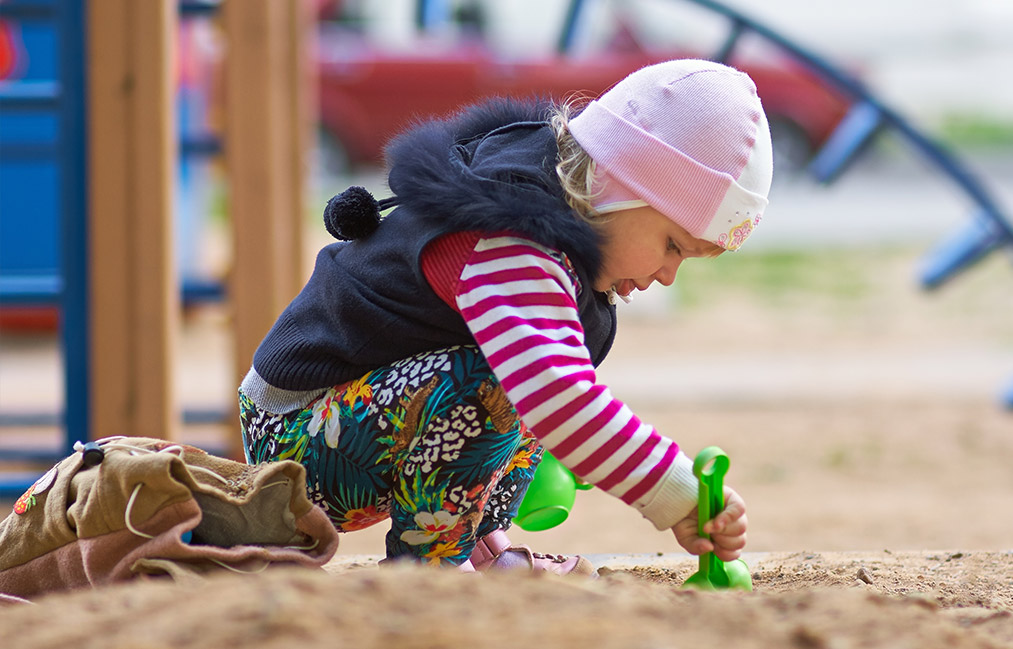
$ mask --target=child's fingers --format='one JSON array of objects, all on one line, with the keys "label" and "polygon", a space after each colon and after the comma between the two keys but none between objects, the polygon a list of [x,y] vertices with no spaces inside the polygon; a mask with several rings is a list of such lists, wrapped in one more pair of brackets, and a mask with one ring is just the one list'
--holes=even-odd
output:
[{"label": "child's fingers", "polygon": [[713,552],[715,547],[711,540],[704,537],[697,536],[687,544],[683,546],[690,554],[699,555],[709,552]]},{"label": "child's fingers", "polygon": [[683,519],[672,528],[672,530],[678,542],[685,550],[694,555],[699,555],[713,550],[713,543],[707,538],[699,536],[695,517],[691,515]]},{"label": "child's fingers", "polygon": [[724,561],[728,561],[737,559],[746,545],[747,539],[745,520],[745,515],[728,526],[721,532],[712,534],[711,538],[715,547],[714,552],[718,557]]},{"label": "child's fingers", "polygon": [[714,547],[713,553],[722,561],[730,561],[738,558],[746,544],[746,535],[748,524],[744,501],[735,491],[726,487],[724,493],[726,506],[715,518],[705,524],[704,531],[711,535]]},{"label": "child's fingers", "polygon": [[725,561],[733,560],[739,556],[746,543],[747,518],[745,504],[741,497],[732,489],[725,487],[724,492],[725,507],[712,519],[704,524],[703,532],[711,538],[700,537],[698,533],[695,510],[688,516],[677,523],[672,529],[678,541],[690,553],[699,555],[708,552],[714,552],[717,557]]},{"label": "child's fingers", "polygon": [[747,517],[744,513],[740,516],[733,518],[723,513],[704,524],[704,532],[708,534],[720,534],[729,536],[733,536],[744,533],[747,529],[748,523]]},{"label": "child's fingers", "polygon": [[729,532],[717,533],[711,535],[715,544],[719,546],[731,549],[740,549],[745,546],[747,534],[745,527],[737,527]]},{"label": "child's fingers", "polygon": [[744,514],[734,518],[727,514],[723,513],[704,524],[703,531],[707,534],[722,534],[731,536],[743,533],[747,527],[747,519]]},{"label": "child's fingers", "polygon": [[740,528],[744,531],[746,524],[745,503],[737,493],[726,486],[724,491],[725,501],[725,507],[718,515],[704,525],[704,532],[710,534],[721,533],[734,534],[733,530]]},{"label": "child's fingers", "polygon": [[713,554],[723,561],[727,562],[736,560],[742,555],[742,548],[730,549],[718,546],[713,549]]}]

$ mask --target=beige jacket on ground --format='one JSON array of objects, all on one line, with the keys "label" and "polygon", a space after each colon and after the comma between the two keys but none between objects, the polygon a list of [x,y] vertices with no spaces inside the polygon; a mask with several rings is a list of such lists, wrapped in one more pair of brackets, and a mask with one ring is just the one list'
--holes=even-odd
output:
[{"label": "beige jacket on ground", "polygon": [[16,504],[13,512],[0,523],[0,603],[83,586],[95,586],[147,575],[167,575],[177,580],[223,570],[256,572],[271,564],[322,566],[336,553],[338,534],[322,510],[311,503],[306,496],[305,469],[292,460],[253,466],[213,456],[197,448],[156,439],[117,437],[99,441],[104,457],[96,466],[87,466],[80,451],[63,460],[36,482]]}]

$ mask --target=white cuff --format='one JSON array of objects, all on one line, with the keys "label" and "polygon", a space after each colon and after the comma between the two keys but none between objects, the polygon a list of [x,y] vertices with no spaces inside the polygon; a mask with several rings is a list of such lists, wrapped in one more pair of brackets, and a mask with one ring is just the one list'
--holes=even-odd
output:
[{"label": "white cuff", "polygon": [[693,461],[680,450],[670,470],[662,480],[659,487],[646,504],[637,506],[642,515],[653,523],[658,530],[668,529],[687,516],[698,503],[698,480],[693,473]]}]

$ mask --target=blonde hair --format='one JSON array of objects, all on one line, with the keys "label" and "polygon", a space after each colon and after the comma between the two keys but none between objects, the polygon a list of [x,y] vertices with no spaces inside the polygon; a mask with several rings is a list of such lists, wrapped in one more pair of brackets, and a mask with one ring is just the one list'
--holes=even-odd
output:
[{"label": "blonde hair", "polygon": [[565,194],[567,202],[579,217],[593,224],[600,217],[591,204],[594,196],[592,187],[594,172],[594,162],[586,151],[582,148],[569,131],[568,124],[579,105],[586,102],[586,98],[572,97],[564,102],[552,106],[549,122],[554,132],[559,154],[555,170]]}]

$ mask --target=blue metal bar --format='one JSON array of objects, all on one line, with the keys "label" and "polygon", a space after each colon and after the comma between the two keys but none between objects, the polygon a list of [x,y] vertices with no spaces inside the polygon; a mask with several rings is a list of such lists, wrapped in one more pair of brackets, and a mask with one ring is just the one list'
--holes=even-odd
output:
[{"label": "blue metal bar", "polygon": [[920,274],[923,287],[934,290],[955,274],[979,261],[1004,243],[1003,234],[994,220],[983,218],[980,214],[967,223],[955,234],[944,241],[942,245],[930,253],[925,259]]},{"label": "blue metal bar", "polygon": [[[19,306],[52,305],[60,302],[64,294],[64,279],[56,273],[51,275],[15,276],[0,276],[0,306]],[[221,302],[225,296],[225,287],[223,282],[216,280],[206,280],[186,277],[182,282],[182,299],[186,305],[210,302]]]},{"label": "blue metal bar", "polygon": [[[26,428],[49,427],[58,426],[62,424],[62,415],[55,412],[47,411],[34,411],[30,412],[6,412],[0,413],[0,427],[15,427]],[[0,450],[0,457],[8,457],[8,450]]]},{"label": "blue metal bar", "polygon": [[180,0],[178,7],[180,16],[184,18],[213,16],[218,13],[221,7],[221,2],[217,0]]},{"label": "blue metal bar", "polygon": [[51,450],[36,448],[27,449],[17,448],[0,449],[0,457],[7,461],[26,463],[54,463],[67,456],[60,450],[55,449]]},{"label": "blue metal bar", "polygon": [[89,248],[86,176],[87,142],[86,34],[88,30],[85,3],[74,0],[60,2],[60,62],[64,91],[60,109],[63,158],[60,163],[64,173],[61,209],[62,275],[64,285],[60,334],[64,351],[65,419],[64,452],[69,455],[76,441],[86,441],[90,438],[89,287]]},{"label": "blue metal bar", "polygon": [[205,156],[209,157],[221,154],[223,151],[223,146],[222,139],[216,135],[210,134],[203,134],[201,135],[195,135],[185,136],[180,139],[180,147],[179,154],[186,156]]},{"label": "blue metal bar", "polygon": [[231,415],[231,411],[227,409],[204,409],[191,408],[183,410],[183,423],[189,425],[212,424],[220,424],[228,421]]},{"label": "blue metal bar", "polygon": [[56,11],[56,0],[8,0],[0,2],[0,18],[6,19],[23,20],[42,20],[51,19]]},{"label": "blue metal bar", "polygon": [[882,126],[882,115],[877,106],[860,99],[852,107],[808,166],[809,170],[818,181],[825,183],[831,182],[841,175],[846,168],[857,158],[859,153],[868,145]]},{"label": "blue metal bar", "polygon": [[63,282],[61,277],[55,274],[40,276],[8,276],[0,277],[0,305],[49,305],[59,300],[63,293]]},{"label": "blue metal bar", "polygon": [[[46,411],[26,411],[24,412],[8,412],[0,413],[0,427],[36,428],[61,426],[65,416],[60,412]],[[182,413],[182,420],[184,424],[191,425],[224,423],[229,420],[231,414],[228,409],[206,408],[186,408]],[[17,454],[30,452],[0,448],[0,459],[9,459],[13,457],[21,457]]]},{"label": "blue metal bar", "polygon": [[215,280],[205,280],[193,278],[185,278],[182,283],[182,299],[184,306],[188,306],[200,303],[216,303],[224,300],[226,293],[225,287],[223,282]]},{"label": "blue metal bar", "polygon": [[715,0],[689,0],[747,28],[751,31],[789,52],[849,94],[857,98],[869,95],[868,91],[860,81],[843,73],[820,56],[788,40],[776,32],[739,12]]},{"label": "blue metal bar", "polygon": [[60,83],[56,81],[22,81],[12,82],[0,82],[0,108],[9,109],[28,109],[33,110],[49,108],[57,108],[61,97],[61,90]]},{"label": "blue metal bar", "polygon": [[557,53],[562,54],[566,54],[571,51],[575,43],[577,26],[583,10],[584,0],[571,0],[567,8],[557,45]]},{"label": "blue metal bar", "polygon": [[8,159],[47,160],[51,159],[58,153],[55,144],[43,143],[0,143],[0,158]]},{"label": "blue metal bar", "polygon": [[429,7],[429,0],[417,0],[415,7],[415,14],[414,19],[417,30],[424,31],[429,27],[428,18],[430,14]]},{"label": "blue metal bar", "polygon": [[732,24],[728,35],[722,45],[714,55],[712,60],[723,63],[727,63],[730,59],[739,41],[745,30],[745,25],[742,21],[732,17],[731,20]]},{"label": "blue metal bar", "polygon": [[930,159],[934,162],[965,190],[981,209],[983,213],[996,222],[1008,243],[1013,243],[1013,226],[1000,210],[997,204],[976,178],[956,157],[945,152],[942,148],[915,129],[907,122],[891,111],[887,111],[883,114],[887,121]]}]

